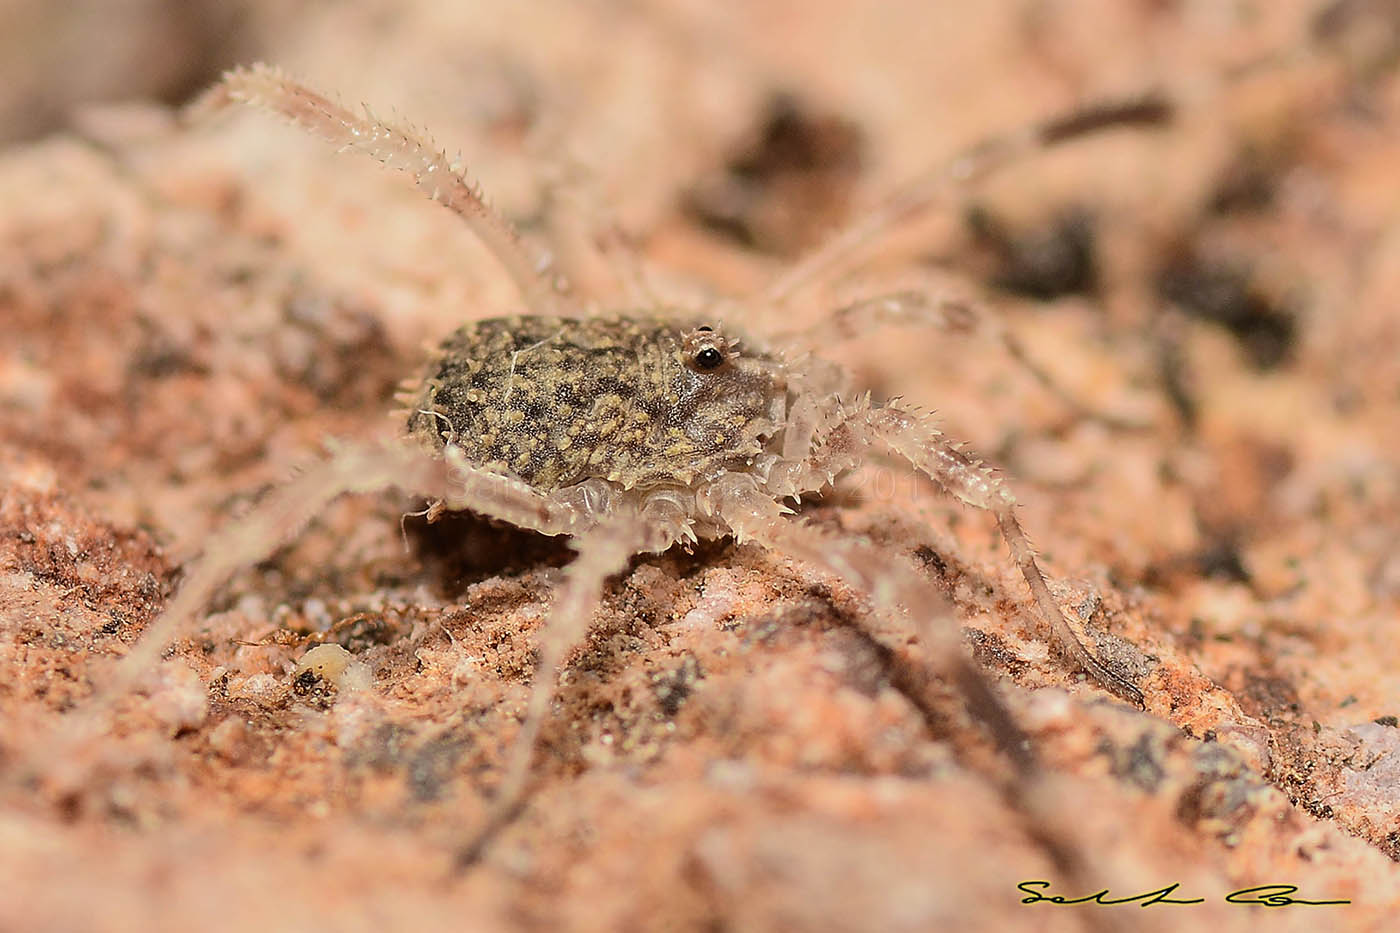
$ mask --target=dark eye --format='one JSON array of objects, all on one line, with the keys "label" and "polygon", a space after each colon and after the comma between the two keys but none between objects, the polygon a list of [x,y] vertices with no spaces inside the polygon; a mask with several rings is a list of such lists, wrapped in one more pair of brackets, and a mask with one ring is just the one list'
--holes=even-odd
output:
[{"label": "dark eye", "polygon": [[698,352],[694,358],[695,365],[701,369],[706,370],[712,370],[720,366],[724,361],[723,355],[720,351],[713,347],[706,347]]}]

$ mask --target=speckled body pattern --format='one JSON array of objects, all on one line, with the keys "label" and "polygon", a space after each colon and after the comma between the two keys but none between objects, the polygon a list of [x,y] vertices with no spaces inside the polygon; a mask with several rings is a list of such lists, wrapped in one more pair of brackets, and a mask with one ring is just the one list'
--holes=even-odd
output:
[{"label": "speckled body pattern", "polygon": [[[426,446],[439,452],[452,440],[473,466],[517,477],[542,492],[593,479],[603,479],[627,489],[689,483],[753,463],[785,420],[786,394],[779,365],[772,355],[743,351],[707,326],[646,313],[633,316],[577,319],[525,316],[489,319],[464,325],[447,338],[409,402],[408,432]],[[709,369],[697,363],[697,356],[708,349],[723,361]]]}]

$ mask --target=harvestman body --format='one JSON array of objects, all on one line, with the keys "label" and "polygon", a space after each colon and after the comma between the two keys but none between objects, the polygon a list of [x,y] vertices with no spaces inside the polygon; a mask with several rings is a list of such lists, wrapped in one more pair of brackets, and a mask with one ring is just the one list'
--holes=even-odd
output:
[{"label": "harvestman body", "polygon": [[[993,513],[1046,624],[1063,651],[1100,682],[1140,704],[1139,688],[1104,667],[1076,638],[1053,599],[1013,510],[1015,498],[993,471],[940,433],[925,414],[900,404],[876,405],[853,389],[842,369],[805,352],[785,352],[715,320],[654,311],[587,317],[552,287],[549,258],[521,241],[454,164],[413,133],[351,112],[264,65],[230,72],[202,101],[207,110],[240,101],[272,110],[339,145],[408,171],[423,190],[461,215],[492,250],[519,286],[532,314],[470,322],[446,338],[422,378],[405,392],[406,440],[395,444],[335,446],[329,459],[286,485],[212,543],[176,597],[120,665],[93,711],[128,690],[231,573],[264,557],[340,494],[395,486],[431,498],[430,519],[444,510],[467,510],[547,535],[570,534],[579,557],[569,566],[542,641],[538,673],[488,821],[458,856],[468,862],[521,805],[537,739],[566,653],[584,636],[607,579],[638,554],[659,553],[677,543],[728,535],[773,549],[842,577],[866,591],[879,612],[909,612],[936,668],[953,679],[1024,775],[1034,769],[1018,730],[963,650],[941,593],[913,569],[863,539],[835,534],[792,519],[785,502],[820,491],[874,449],[896,454],[964,503]],[[962,177],[980,174],[1020,152],[1117,122],[1140,122],[1153,104],[1091,113],[979,147],[960,166]],[[806,335],[809,345],[858,322],[892,319],[940,323],[969,309],[907,293],[849,306]],[[794,271],[770,291],[767,300],[782,300],[819,266],[871,232],[868,223]],[[889,205],[876,228],[932,198],[918,189]]]}]

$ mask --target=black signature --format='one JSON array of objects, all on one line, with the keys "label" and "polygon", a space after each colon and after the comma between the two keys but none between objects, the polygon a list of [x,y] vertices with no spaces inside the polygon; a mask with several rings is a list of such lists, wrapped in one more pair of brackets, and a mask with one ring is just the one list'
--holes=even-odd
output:
[{"label": "black signature", "polygon": [[[1186,905],[1204,903],[1205,898],[1174,898],[1170,896],[1180,887],[1179,883],[1125,897],[1111,898],[1106,888],[1092,894],[1070,899],[1061,895],[1040,893],[1050,887],[1051,882],[1035,880],[1019,882],[1016,888],[1029,896],[1022,898],[1022,904],[1045,902],[1062,905],[1071,905],[1091,903],[1105,906],[1135,903],[1142,907],[1157,904]],[[1224,899],[1226,903],[1272,907],[1282,907],[1294,905],[1335,905],[1350,904],[1351,900],[1311,900],[1291,897],[1299,890],[1296,885],[1273,884],[1240,889],[1227,894]]]},{"label": "black signature", "polygon": [[1204,902],[1205,898],[1175,899],[1169,897],[1181,884],[1176,882],[1168,886],[1136,895],[1120,898],[1109,898],[1109,889],[1103,889],[1096,893],[1077,898],[1067,898],[1061,895],[1045,895],[1032,890],[1031,887],[1049,888],[1051,883],[1047,881],[1025,881],[1017,884],[1018,889],[1029,895],[1021,900],[1024,905],[1044,901],[1057,904],[1072,904],[1095,903],[1102,905],[1111,905],[1131,903],[1141,901],[1141,907],[1159,903],[1172,904],[1192,904]]},{"label": "black signature", "polygon": [[1226,903],[1245,904],[1257,904],[1270,907],[1278,907],[1294,905],[1327,905],[1350,904],[1351,900],[1309,900],[1290,897],[1298,891],[1298,886],[1283,884],[1281,885],[1265,885],[1234,891],[1225,897]]}]

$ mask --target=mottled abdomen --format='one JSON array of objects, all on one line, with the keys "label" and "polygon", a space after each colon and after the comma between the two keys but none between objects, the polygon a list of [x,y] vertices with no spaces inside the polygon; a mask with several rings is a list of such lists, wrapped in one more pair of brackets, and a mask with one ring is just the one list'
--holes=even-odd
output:
[{"label": "mottled abdomen", "polygon": [[781,419],[784,393],[771,358],[729,352],[718,366],[713,352],[696,361],[696,334],[729,347],[715,332],[660,317],[571,319],[528,317],[490,319],[465,325],[445,340],[413,399],[408,431],[435,450],[450,441],[461,447],[469,461],[485,469],[511,474],[544,491],[599,477],[630,487],[672,483],[689,484],[694,478],[753,458]]}]

